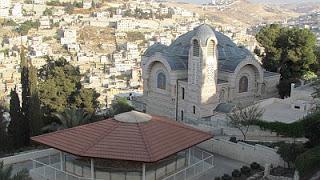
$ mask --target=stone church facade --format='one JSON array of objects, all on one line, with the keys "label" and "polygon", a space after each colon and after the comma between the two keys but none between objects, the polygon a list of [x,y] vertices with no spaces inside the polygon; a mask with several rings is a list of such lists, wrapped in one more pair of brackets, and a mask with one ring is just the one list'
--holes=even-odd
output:
[{"label": "stone church facade", "polygon": [[241,48],[234,44],[231,39],[221,33],[216,31],[208,25],[203,24],[177,38],[169,47],[158,43],[153,45],[146,50],[142,57],[142,75],[144,83],[144,92],[141,100],[145,105],[145,111],[150,114],[154,114],[168,117],[178,120],[184,120],[184,118],[198,118],[212,116],[219,104],[235,104],[239,103],[243,104],[270,97],[277,95],[277,85],[280,78],[280,74],[265,71],[254,55],[245,48]]}]

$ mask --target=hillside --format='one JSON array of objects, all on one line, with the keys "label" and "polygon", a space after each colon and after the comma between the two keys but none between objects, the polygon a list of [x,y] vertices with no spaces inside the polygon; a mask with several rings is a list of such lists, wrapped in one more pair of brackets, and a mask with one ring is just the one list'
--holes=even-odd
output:
[{"label": "hillside", "polygon": [[210,19],[217,23],[229,24],[241,26],[248,26],[256,24],[263,22],[268,22],[268,23],[276,21],[281,21],[291,17],[296,17],[303,14],[294,11],[294,10],[281,7],[281,6],[256,3],[252,3],[242,0],[222,10],[215,8],[207,6],[205,9],[202,5],[184,3],[172,2],[167,3],[168,6],[173,7],[181,7],[193,11],[197,13],[201,16],[205,16]]}]

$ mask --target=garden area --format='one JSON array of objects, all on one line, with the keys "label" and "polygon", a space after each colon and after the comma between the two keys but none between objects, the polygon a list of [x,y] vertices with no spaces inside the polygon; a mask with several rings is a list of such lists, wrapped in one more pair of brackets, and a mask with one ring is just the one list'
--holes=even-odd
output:
[{"label": "garden area", "polygon": [[[278,148],[278,153],[282,156],[283,160],[287,162],[287,169],[283,169],[279,168],[274,170],[273,172],[280,175],[285,176],[294,169],[298,170],[300,177],[300,179],[304,180],[310,179],[316,172],[320,171],[320,112],[316,111],[299,121],[292,123],[288,124],[277,122],[270,122],[256,121],[254,124],[259,126],[262,129],[266,129],[275,132],[280,135],[293,138],[293,143],[285,143],[283,142],[262,144],[273,148],[276,147]],[[296,142],[295,139],[300,137],[304,137],[308,139],[307,143]]]},{"label": "garden area", "polygon": [[246,166],[243,166],[239,169],[234,169],[231,175],[227,174],[222,175],[224,176],[219,177],[215,177],[214,180],[245,180],[250,177],[255,178],[253,177],[259,178],[263,176],[264,168],[259,164],[255,162],[254,162],[250,164],[250,167]]},{"label": "garden area", "polygon": [[[256,106],[246,108],[238,109],[227,115],[232,125],[241,131],[243,138],[242,142],[248,144],[253,145],[260,144],[277,150],[277,152],[286,163],[285,168],[275,167],[271,167],[271,175],[288,177],[293,178],[295,170],[299,172],[300,179],[305,180],[309,179],[319,171],[320,171],[320,111],[317,110],[300,120],[289,124],[280,122],[268,122],[260,120],[263,110]],[[259,126],[263,130],[268,130],[275,133],[279,136],[289,139],[283,142],[251,142],[246,140],[247,133],[250,125]],[[239,141],[234,137],[230,137],[231,142],[237,143]],[[297,138],[305,138],[307,141],[298,141]],[[227,175],[223,178],[227,180]]]}]

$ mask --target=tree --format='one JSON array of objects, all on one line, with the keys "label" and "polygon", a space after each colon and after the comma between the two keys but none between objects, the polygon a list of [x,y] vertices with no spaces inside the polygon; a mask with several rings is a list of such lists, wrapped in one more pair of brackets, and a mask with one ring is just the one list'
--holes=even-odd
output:
[{"label": "tree", "polygon": [[10,123],[8,127],[8,133],[12,141],[13,147],[15,148],[19,148],[24,146],[25,140],[24,125],[23,118],[20,105],[20,101],[18,95],[15,90],[11,90],[10,97],[11,97],[10,102],[10,115],[11,119]]},{"label": "tree", "polygon": [[264,112],[264,110],[259,108],[258,106],[253,106],[246,108],[242,108],[239,106],[237,106],[231,113],[227,114],[227,117],[230,121],[231,125],[238,129],[239,129],[243,136],[244,141],[246,140],[246,136],[250,126],[252,123],[260,119],[262,116]]},{"label": "tree", "polygon": [[4,167],[4,163],[2,162],[0,162],[0,180],[32,180],[32,179],[29,175],[27,170],[24,169],[24,170],[18,172],[14,175],[12,175],[12,166],[10,166],[6,168]]},{"label": "tree", "polygon": [[320,145],[320,112],[317,112],[313,114],[308,116],[302,121],[304,129],[305,137],[309,140],[307,143],[308,146],[309,144],[309,147],[313,147],[318,146]]},{"label": "tree", "polygon": [[41,103],[46,113],[57,112],[63,113],[66,108],[83,108],[87,111],[92,112],[98,107],[97,99],[99,95],[92,89],[87,89],[82,86],[80,80],[81,76],[78,68],[73,66],[65,60],[66,59],[61,58],[55,61],[48,57],[48,63],[39,70],[39,76],[40,80],[39,85],[39,95]]},{"label": "tree", "polygon": [[255,51],[258,55],[262,57],[263,66],[267,71],[277,72],[281,74],[281,80],[278,87],[279,93],[282,98],[287,97],[290,93],[290,86],[291,82],[295,82],[299,80],[297,79],[309,80],[316,77],[315,74],[318,68],[318,63],[316,59],[316,37],[310,30],[306,29],[292,28],[284,27],[280,27],[280,25],[273,24],[263,28],[257,33],[256,38],[257,40],[264,49],[265,53],[262,55],[260,51]]},{"label": "tree", "polygon": [[25,138],[24,141],[24,145],[29,145],[30,141],[30,124],[29,113],[30,101],[29,103],[30,98],[29,79],[29,69],[27,60],[25,56],[24,48],[22,48],[21,51],[20,55],[21,63],[20,61],[21,75],[22,95],[22,99],[21,118],[25,119],[21,122],[23,122],[23,133],[24,133],[23,137]]},{"label": "tree", "polygon": [[119,98],[116,102],[112,104],[112,114],[115,115],[126,112],[130,111],[134,109],[128,102],[127,99],[123,98]]},{"label": "tree", "polygon": [[87,112],[83,109],[80,109],[72,108],[70,109],[64,109],[66,110],[62,113],[53,113],[54,116],[58,119],[60,123],[58,125],[56,122],[52,122],[52,123],[42,128],[42,131],[46,132],[50,132],[62,129],[75,127],[81,125],[87,124],[93,122],[91,121],[92,117],[92,114]]},{"label": "tree", "polygon": [[55,116],[59,119],[62,124],[63,128],[71,128],[77,126],[86,124],[90,123],[90,120],[92,116],[93,115],[89,113],[82,109],[77,109],[73,108],[71,109],[67,109],[62,113],[54,113]]},{"label": "tree", "polygon": [[304,149],[303,144],[294,144],[296,143],[288,144],[284,143],[282,144],[281,144],[277,152],[278,153],[279,153],[283,160],[286,161],[289,168],[293,168],[294,163],[296,159],[299,155],[305,151],[305,147]]},{"label": "tree", "polygon": [[282,27],[278,25],[272,24],[272,25],[265,27],[260,30],[256,36],[257,41],[264,47],[265,53],[262,57],[263,65],[267,70],[280,73],[282,78],[286,79],[293,78],[302,78],[304,74],[311,70],[311,65],[316,64],[315,46],[316,42],[316,37],[309,29],[305,29]]},{"label": "tree", "polygon": [[33,67],[35,66],[30,65],[29,70],[29,78],[28,76],[29,82],[28,87],[30,94],[29,102],[29,106],[27,116],[28,114],[28,119],[30,122],[30,127],[31,133],[34,137],[34,135],[39,135],[43,126],[42,114],[41,109],[41,105],[39,97],[37,79],[37,68]]},{"label": "tree", "polygon": [[97,100],[97,99],[100,95],[93,89],[86,89],[82,88],[75,96],[75,106],[79,108],[83,108],[90,113],[94,113],[96,109],[99,105],[99,103]]},{"label": "tree", "polygon": [[0,152],[6,151],[9,147],[8,143],[7,128],[7,122],[4,117],[4,114],[5,110],[4,106],[0,103],[0,144],[1,144],[0,148]]},{"label": "tree", "polygon": [[38,29],[40,26],[40,22],[38,21],[34,21],[28,20],[24,22],[15,30],[20,34],[23,35],[27,35],[30,29],[34,28]]},{"label": "tree", "polygon": [[50,9],[48,8],[47,7],[43,13],[44,16],[52,16],[53,13],[51,7]]}]

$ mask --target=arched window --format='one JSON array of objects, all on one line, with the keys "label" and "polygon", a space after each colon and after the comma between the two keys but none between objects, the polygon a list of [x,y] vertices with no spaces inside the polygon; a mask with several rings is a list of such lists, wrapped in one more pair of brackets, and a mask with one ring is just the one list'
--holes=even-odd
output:
[{"label": "arched window", "polygon": [[164,73],[163,72],[159,72],[161,73],[158,73],[157,78],[157,88],[165,90],[166,88],[166,77]]},{"label": "arched window", "polygon": [[199,42],[197,40],[193,40],[193,56],[198,57],[200,56],[200,49]]},{"label": "arched window", "polygon": [[248,78],[246,76],[242,76],[239,81],[239,93],[246,92],[248,92]]},{"label": "arched window", "polygon": [[210,40],[207,47],[207,56],[214,56],[215,44],[216,43],[212,40]]},{"label": "arched window", "polygon": [[219,96],[219,102],[225,102],[225,94],[226,94],[224,89],[222,89]]}]

